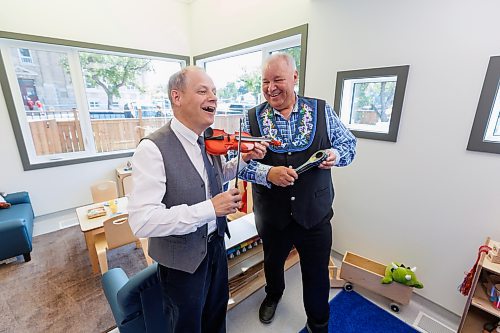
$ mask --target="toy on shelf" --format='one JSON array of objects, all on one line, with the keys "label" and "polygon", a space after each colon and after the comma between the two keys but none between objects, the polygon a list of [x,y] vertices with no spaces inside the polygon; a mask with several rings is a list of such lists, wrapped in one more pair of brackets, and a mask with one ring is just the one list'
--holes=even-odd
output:
[{"label": "toy on shelf", "polygon": [[241,254],[246,252],[246,251],[258,246],[260,244],[262,244],[262,240],[257,236],[254,237],[236,245],[226,250],[228,259],[233,259]]},{"label": "toy on shelf", "polygon": [[407,286],[414,287],[419,289],[423,289],[423,284],[417,280],[415,273],[416,267],[411,268],[409,267],[405,267],[405,265],[393,262],[385,268],[385,276],[380,282],[384,284],[389,284],[394,281],[403,284]]}]

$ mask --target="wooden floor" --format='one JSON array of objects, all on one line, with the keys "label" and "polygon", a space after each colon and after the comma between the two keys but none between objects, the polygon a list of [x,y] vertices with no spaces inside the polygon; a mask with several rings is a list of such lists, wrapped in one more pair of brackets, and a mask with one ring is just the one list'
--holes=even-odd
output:
[{"label": "wooden floor", "polygon": [[[0,332],[90,332],[105,332],[116,325],[101,286],[100,274],[93,274],[88,257],[83,235],[77,225],[63,230],[35,237],[33,244],[32,261],[25,263],[21,255],[16,262],[0,265]],[[135,249],[134,244],[112,251],[108,257],[110,269],[114,267],[122,267],[130,276],[144,268],[146,264],[141,249]]]},{"label": "wooden floor", "polygon": [[[35,237],[31,261],[25,264],[21,256],[18,261],[7,264],[0,264],[0,333],[75,332],[105,332],[115,326],[111,312],[102,290],[99,274],[92,274],[83,236],[77,225],[63,230]],[[282,333],[297,332],[304,327],[306,319],[303,307],[300,266],[296,265],[285,273],[286,289],[277,311],[276,317],[272,324],[266,325],[259,322],[257,311],[265,295],[263,288],[257,291],[228,312],[227,321],[227,333],[265,332]],[[142,251],[131,245],[119,249],[113,250],[108,258],[110,268],[121,267],[131,276],[146,266]],[[414,295],[410,304],[404,307],[398,317],[411,325],[421,310],[437,318],[450,318],[450,327],[455,327],[458,323],[456,318],[427,301],[423,303]],[[388,300],[383,297],[361,290],[360,292],[383,308],[387,308]],[[330,299],[340,290],[331,288]],[[335,264],[340,265],[338,256]]]}]

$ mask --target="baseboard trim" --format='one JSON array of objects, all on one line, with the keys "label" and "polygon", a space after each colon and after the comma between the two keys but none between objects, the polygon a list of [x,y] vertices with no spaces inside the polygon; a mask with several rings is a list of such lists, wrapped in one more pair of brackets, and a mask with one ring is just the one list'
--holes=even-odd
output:
[{"label": "baseboard trim", "polygon": [[75,209],[73,208],[41,216],[35,217],[34,224],[33,237],[45,234],[56,231],[73,226],[78,225],[78,221]]}]

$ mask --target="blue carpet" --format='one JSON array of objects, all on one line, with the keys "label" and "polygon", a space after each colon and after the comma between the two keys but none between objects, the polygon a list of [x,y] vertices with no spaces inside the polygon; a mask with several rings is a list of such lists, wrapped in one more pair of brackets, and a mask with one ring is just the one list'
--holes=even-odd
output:
[{"label": "blue carpet", "polygon": [[[329,333],[358,333],[362,332],[379,333],[419,333],[416,330],[404,322],[353,291],[347,292],[343,290],[330,301],[330,310]],[[298,333],[307,333],[305,328]]]}]

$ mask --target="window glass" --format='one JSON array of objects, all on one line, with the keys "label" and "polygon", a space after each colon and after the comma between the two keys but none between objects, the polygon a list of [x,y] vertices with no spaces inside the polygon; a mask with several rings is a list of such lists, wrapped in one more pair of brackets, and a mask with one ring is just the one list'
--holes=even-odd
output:
[{"label": "window glass", "polygon": [[81,43],[82,47],[68,46],[76,44],[70,41],[54,40],[55,44],[32,42],[38,38],[32,35],[29,41],[0,38],[0,55],[4,65],[0,70],[0,77],[7,79],[6,84],[11,90],[5,96],[11,117],[18,118],[12,122],[25,170],[75,163],[103,158],[121,157],[131,153],[141,139],[166,123],[172,116],[171,104],[168,98],[168,78],[186,64],[188,57],[165,55],[143,51]]},{"label": "window glass", "polygon": [[207,62],[205,66],[207,73],[213,80],[217,88],[218,102],[218,115],[228,115],[233,114],[242,115],[244,111],[256,105],[261,103],[261,73],[262,51],[258,51],[249,53],[221,59]]},{"label": "window glass", "polygon": [[343,121],[349,129],[369,130],[375,132],[388,133],[395,92],[397,77],[391,77],[345,80],[344,83],[343,95],[340,113]]},{"label": "window glass", "polygon": [[91,122],[96,152],[102,152],[117,151],[136,148],[137,139],[152,132],[165,124],[167,120],[173,116],[170,102],[168,98],[168,80],[171,75],[181,69],[181,64],[177,62],[138,57],[89,52],[79,52],[80,63],[85,82],[85,94],[89,102]]},{"label": "window glass", "polygon": [[[85,150],[79,119],[79,113],[76,106],[75,93],[71,79],[67,69],[68,57],[67,53],[23,48],[10,48],[11,59],[15,69],[15,73],[19,89],[18,98],[22,101],[26,135],[34,152],[38,156],[73,153]],[[18,57],[19,54],[30,57],[31,62],[27,62]]]},{"label": "window glass", "polygon": [[496,143],[500,143],[500,100],[498,97],[498,87],[495,94],[495,98],[490,116],[488,120],[488,124],[485,133],[484,141]]},{"label": "window glass", "polygon": [[262,81],[261,74],[263,61],[272,54],[278,52],[290,53],[298,65],[299,77],[295,92],[299,92],[299,87],[303,87],[303,77],[305,73],[300,74],[300,60],[306,51],[307,24],[273,35],[267,36],[219,51],[214,51],[208,54],[194,57],[196,65],[205,68],[208,74],[213,79],[217,89],[218,101],[218,107],[214,127],[223,128],[228,132],[233,132],[239,129],[239,120],[247,110],[265,101],[262,95]]}]

